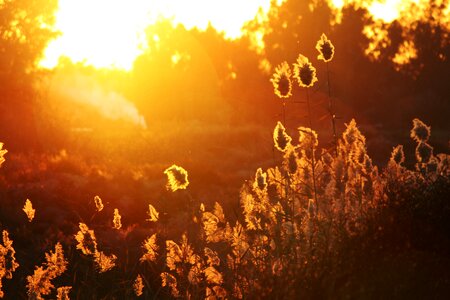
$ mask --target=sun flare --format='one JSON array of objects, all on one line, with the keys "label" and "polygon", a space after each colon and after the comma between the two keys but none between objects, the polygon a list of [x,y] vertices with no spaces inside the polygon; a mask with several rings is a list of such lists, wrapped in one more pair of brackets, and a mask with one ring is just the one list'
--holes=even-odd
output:
[{"label": "sun flare", "polygon": [[127,70],[132,69],[135,58],[149,50],[149,44],[146,33],[146,29],[161,19],[170,19],[174,25],[181,24],[190,29],[195,27],[202,31],[211,26],[223,33],[226,38],[233,39],[241,37],[243,33],[242,28],[245,23],[255,18],[258,13],[267,13],[271,4],[271,0],[248,0],[243,2],[238,0],[222,1],[200,0],[187,1],[181,0],[161,1],[135,0],[131,1],[121,0],[80,0],[76,1],[64,0],[59,0],[54,28],[60,35],[50,42],[44,52],[43,59],[39,62],[40,66],[49,69],[56,67],[63,56],[75,63],[80,63],[98,68],[111,68]]}]

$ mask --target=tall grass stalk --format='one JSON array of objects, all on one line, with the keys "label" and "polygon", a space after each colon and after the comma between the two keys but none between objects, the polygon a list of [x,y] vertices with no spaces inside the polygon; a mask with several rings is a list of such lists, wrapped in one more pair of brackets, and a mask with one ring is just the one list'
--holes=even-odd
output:
[{"label": "tall grass stalk", "polygon": [[331,96],[331,91],[329,71],[329,62],[326,62],[327,85],[329,103],[329,107],[328,108],[330,115],[332,126],[333,142],[335,154],[336,156],[338,152],[337,134],[336,131],[336,116],[334,112],[333,101],[333,100]]},{"label": "tall grass stalk", "polygon": [[[316,177],[315,166],[315,153],[314,155],[315,147],[314,142],[310,144],[312,149],[311,148],[312,153],[311,158],[311,166],[313,185],[314,196],[314,200],[316,207],[316,215],[318,214],[319,206],[317,199]],[[312,130],[312,117],[310,105],[309,94],[309,92],[307,88],[306,90],[307,106],[308,110],[308,114],[309,126],[310,134],[313,135]]]}]

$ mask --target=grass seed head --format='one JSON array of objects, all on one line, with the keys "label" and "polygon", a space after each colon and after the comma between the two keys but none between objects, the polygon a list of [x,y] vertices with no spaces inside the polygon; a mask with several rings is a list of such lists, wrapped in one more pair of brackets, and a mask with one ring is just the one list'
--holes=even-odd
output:
[{"label": "grass seed head", "polygon": [[0,142],[0,168],[1,166],[4,162],[5,160],[4,156],[8,151],[6,149],[2,149],[4,144]]},{"label": "grass seed head", "polygon": [[308,88],[313,86],[315,82],[319,81],[318,80],[316,76],[316,70],[309,61],[308,58],[300,54],[299,55],[295,64],[294,62],[294,78],[296,78],[299,85],[299,86]]},{"label": "grass seed head", "polygon": [[416,150],[416,157],[418,162],[423,163],[428,163],[430,160],[433,154],[433,147],[432,147],[428,144],[425,142],[421,142],[417,145]]},{"label": "grass seed head", "polygon": [[159,247],[156,243],[156,233],[152,235],[152,236],[145,240],[142,246],[145,250],[146,251],[145,253],[140,259],[141,262],[148,261],[148,262],[152,262],[156,261],[157,256]]},{"label": "grass seed head", "polygon": [[65,286],[57,288],[57,300],[70,300],[69,294],[72,287],[70,286]]},{"label": "grass seed head", "polygon": [[431,128],[425,124],[420,120],[418,118],[414,118],[416,119],[413,119],[413,127],[410,133],[411,138],[412,138],[418,143],[423,142],[423,143],[427,142],[430,136]]},{"label": "grass seed head", "polygon": [[395,147],[394,147],[392,151],[390,160],[394,162],[399,165],[402,165],[400,164],[404,163],[405,159],[403,148],[403,145],[399,145]]},{"label": "grass seed head", "polygon": [[35,215],[35,209],[33,209],[32,202],[28,199],[27,199],[23,208],[23,210],[27,216],[27,217],[30,223],[34,219]]},{"label": "grass seed head", "polygon": [[267,187],[267,174],[264,172],[263,172],[261,168],[258,168],[255,175],[255,180],[253,186],[254,190],[256,190],[265,191]]},{"label": "grass seed head", "polygon": [[111,270],[112,268],[116,266],[115,262],[117,258],[114,254],[108,255],[105,254],[101,251],[97,251],[94,255],[94,256],[98,271],[101,273]]},{"label": "grass seed head", "polygon": [[286,153],[287,161],[287,169],[290,174],[294,174],[297,172],[298,168],[298,164],[297,159],[298,159],[296,151],[296,148],[290,146]]},{"label": "grass seed head", "polygon": [[142,296],[143,292],[143,288],[144,288],[142,277],[138,274],[133,284],[133,287],[135,295],[138,297]]},{"label": "grass seed head", "polygon": [[272,77],[271,81],[274,87],[274,92],[278,97],[283,98],[289,98],[292,94],[292,86],[291,77],[292,73],[289,64],[285,61],[276,67],[275,72]]},{"label": "grass seed head", "polygon": [[316,48],[319,52],[318,58],[319,60],[323,60],[324,62],[328,62],[332,60],[334,56],[334,50],[335,50],[334,46],[324,33],[321,36],[320,40],[316,43]]},{"label": "grass seed head", "polygon": [[104,206],[102,202],[102,200],[99,196],[95,196],[94,199],[95,204],[97,212],[99,212],[103,210]]},{"label": "grass seed head", "polygon": [[168,178],[167,189],[172,191],[173,192],[174,192],[180,189],[186,189],[189,184],[188,177],[188,172],[183,168],[174,164],[170,167],[165,170],[163,174],[166,174]]},{"label": "grass seed head", "polygon": [[282,123],[278,121],[276,126],[274,130],[273,137],[275,146],[279,151],[284,152],[285,152],[292,139],[286,132],[285,128]]},{"label": "grass seed head", "polygon": [[90,230],[86,224],[80,222],[79,227],[80,229],[75,236],[75,240],[76,239],[78,243],[76,247],[76,248],[81,250],[83,254],[88,255],[94,255],[97,251],[97,244],[95,235],[93,230]]},{"label": "grass seed head", "polygon": [[146,220],[152,222],[157,222],[159,218],[159,213],[150,203],[149,205],[149,211],[147,213],[149,217],[150,218]]},{"label": "grass seed head", "polygon": [[118,209],[116,207],[114,210],[113,224],[113,228],[117,229],[117,230],[121,229],[122,225],[121,220],[121,216]]}]

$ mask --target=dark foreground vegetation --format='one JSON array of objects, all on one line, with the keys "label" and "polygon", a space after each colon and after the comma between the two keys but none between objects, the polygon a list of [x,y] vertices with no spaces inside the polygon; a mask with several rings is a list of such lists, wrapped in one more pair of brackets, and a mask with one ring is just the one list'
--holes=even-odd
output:
[{"label": "dark foreground vegetation", "polygon": [[[366,151],[365,139],[352,119],[339,141],[336,153],[317,149],[317,134],[308,128],[299,128],[300,139],[295,143],[280,122],[274,130],[274,142],[278,152],[275,165],[267,170],[258,169],[254,177],[245,183],[241,190],[239,202],[203,202],[191,195],[187,171],[175,165],[167,169],[167,190],[161,198],[136,204],[138,212],[126,214],[130,210],[113,208],[107,199],[98,197],[78,198],[87,189],[94,189],[100,183],[99,170],[91,166],[87,177],[82,163],[73,164],[70,157],[63,153],[39,164],[39,170],[32,170],[23,165],[16,169],[1,168],[2,207],[0,211],[4,236],[1,258],[4,297],[37,299],[58,293],[62,300],[68,286],[71,299],[147,298],[295,298],[446,298],[449,294],[450,241],[449,236],[450,157],[445,154],[433,154],[433,148],[427,143],[431,129],[416,118],[410,135],[416,140],[416,163],[413,169],[403,167],[405,159],[402,145],[394,148],[390,160],[381,171],[373,164]],[[26,197],[30,198],[32,207],[24,206]],[[140,179],[130,179],[130,183],[139,186]]]}]

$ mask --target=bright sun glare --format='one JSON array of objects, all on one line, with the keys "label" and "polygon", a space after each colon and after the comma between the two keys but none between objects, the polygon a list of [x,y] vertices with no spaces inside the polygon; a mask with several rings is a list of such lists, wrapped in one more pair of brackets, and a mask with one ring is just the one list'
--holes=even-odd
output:
[{"label": "bright sun glare", "polygon": [[[258,0],[166,0],[162,1],[154,0],[59,0],[54,29],[61,34],[49,43],[39,64],[43,68],[54,69],[58,64],[60,59],[64,57],[75,63],[80,63],[98,68],[120,69],[128,71],[132,69],[135,58],[149,50],[149,43],[145,30],[162,19],[169,20],[175,25],[182,24],[187,29],[197,28],[203,31],[210,25],[229,39],[236,39],[247,33],[242,29],[246,22],[253,20],[257,16],[266,16],[272,4],[279,5],[284,1]],[[374,25],[365,26],[364,33],[370,35],[371,43],[368,48],[373,57],[377,57],[377,45],[387,44],[382,39],[387,36],[380,25],[390,23],[397,19],[402,25],[410,26],[416,20],[427,17],[424,13],[430,0],[328,0],[338,22],[342,15],[341,9],[346,5],[354,5],[358,7],[365,8],[375,21]],[[447,4],[443,14],[446,18],[445,23],[449,18],[450,5]],[[256,37],[262,40],[264,33],[254,32],[252,38]],[[255,41],[259,48],[264,48],[263,42]],[[409,49],[413,49],[414,45],[410,44]]]},{"label": "bright sun glare", "polygon": [[266,14],[270,7],[270,0],[230,0],[226,1],[218,0],[168,0],[164,1],[152,0],[135,0],[131,1],[123,0],[59,0],[54,29],[60,32],[59,36],[48,45],[44,53],[44,59],[38,64],[42,67],[51,69],[57,66],[61,57],[66,57],[75,63],[81,63],[99,68],[114,68],[126,70],[130,70],[136,58],[148,49],[148,44],[145,32],[146,28],[155,23],[161,18],[170,19],[175,24],[182,24],[188,29],[196,27],[203,31],[210,24],[217,30],[224,33],[226,38],[234,39],[242,36],[242,26],[256,16],[260,10]]}]

